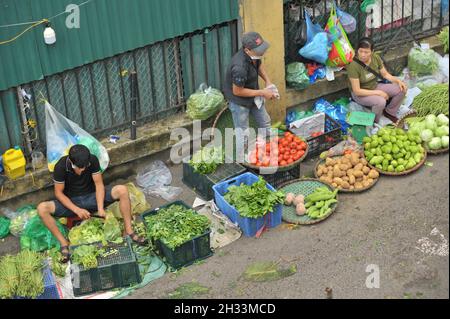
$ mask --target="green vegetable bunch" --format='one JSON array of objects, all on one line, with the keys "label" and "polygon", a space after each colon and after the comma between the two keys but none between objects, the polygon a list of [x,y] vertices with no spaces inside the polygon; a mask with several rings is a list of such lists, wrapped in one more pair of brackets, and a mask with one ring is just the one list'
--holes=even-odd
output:
[{"label": "green vegetable bunch", "polygon": [[442,29],[443,30],[439,33],[438,37],[440,41],[444,46],[444,52],[447,53],[449,52],[449,26],[447,26]]},{"label": "green vegetable bunch", "polygon": [[191,209],[188,209],[180,205],[173,205],[159,210],[157,214],[146,216],[145,219],[147,226],[147,233],[148,237],[156,240],[160,240],[166,244],[169,248],[174,249],[179,246],[192,239],[205,233],[210,228],[210,221],[206,216],[200,215],[195,211]]},{"label": "green vegetable bunch", "polygon": [[314,219],[318,219],[323,217],[330,213],[332,209],[331,206],[337,202],[336,198],[338,191],[338,189],[331,191],[326,187],[318,187],[313,193],[309,195],[305,198],[305,208],[307,208],[306,212],[309,217]]},{"label": "green vegetable bunch", "polygon": [[199,151],[194,154],[190,162],[190,164],[194,169],[195,172],[202,174],[210,174],[216,171],[217,167],[224,163],[224,154],[222,148],[216,147],[204,147]]},{"label": "green vegetable bunch", "polygon": [[75,248],[71,257],[71,261],[75,264],[82,265],[86,269],[97,268],[98,264],[97,257],[101,254],[105,252],[96,245],[83,245]]},{"label": "green vegetable bunch", "polygon": [[11,298],[15,296],[17,288],[19,284],[19,273],[16,267],[16,260],[14,256],[7,255],[0,259],[0,298],[4,299],[7,298]]},{"label": "green vegetable bunch", "polygon": [[425,117],[426,115],[433,114],[437,116],[441,114],[449,115],[448,101],[449,101],[449,84],[437,84],[432,86],[425,88],[419,95],[414,98],[413,103],[413,107],[416,112],[418,117]]},{"label": "green vegetable bunch", "polygon": [[43,263],[43,258],[41,254],[28,250],[23,250],[15,256],[10,256],[10,255],[2,257],[0,261],[0,298],[11,298],[18,296],[28,298],[36,298],[44,292],[44,282],[42,273]]},{"label": "green vegetable bunch", "polygon": [[408,68],[411,75],[416,76],[433,75],[439,68],[439,61],[436,52],[431,49],[423,49],[419,47],[414,47],[416,48],[412,48],[408,56]]},{"label": "green vegetable bunch", "polygon": [[51,258],[51,269],[54,274],[59,277],[65,277],[66,271],[68,265],[64,263],[62,263],[63,258],[62,254],[59,249],[55,247],[50,250],[47,251],[47,255]]},{"label": "green vegetable bunch", "polygon": [[254,218],[258,218],[263,216],[270,212],[273,212],[275,206],[284,202],[285,194],[281,191],[272,191],[267,188],[265,180],[260,176],[258,182],[251,185],[242,184],[239,186],[230,186],[224,198],[232,207],[233,205],[242,217]]},{"label": "green vegetable bunch", "polygon": [[90,218],[79,225],[71,229],[68,235],[70,243],[73,245],[77,245],[88,244],[96,242],[101,242],[106,243],[105,236],[103,229],[104,224],[102,220],[98,218]]},{"label": "green vegetable bunch", "polygon": [[205,120],[209,118],[218,112],[222,107],[224,103],[225,99],[222,93],[218,90],[207,86],[202,84],[197,92],[192,94],[187,101],[187,113],[191,119],[198,120]]},{"label": "green vegetable bunch", "polygon": [[377,134],[363,139],[365,151],[365,156],[371,165],[376,167],[380,170],[393,173],[400,173],[413,168],[422,161],[425,151],[421,144],[422,142],[420,137],[410,132],[406,133],[403,129],[386,127],[379,130]]}]

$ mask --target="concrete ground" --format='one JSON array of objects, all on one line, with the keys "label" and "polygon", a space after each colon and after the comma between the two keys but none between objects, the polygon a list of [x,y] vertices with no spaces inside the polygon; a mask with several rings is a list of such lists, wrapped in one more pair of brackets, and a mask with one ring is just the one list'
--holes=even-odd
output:
[{"label": "concrete ground", "polygon": [[[170,273],[132,294],[129,298],[167,298],[171,293],[185,284],[194,282],[209,289],[198,298],[326,298],[325,289],[330,287],[334,299],[349,298],[449,298],[449,265],[448,248],[449,226],[449,155],[441,155],[427,158],[431,166],[425,166],[410,176],[400,177],[382,177],[374,188],[362,194],[340,194],[338,210],[326,220],[316,225],[291,228],[284,224],[263,234],[260,239],[242,237],[233,243],[215,252],[214,256],[176,273]],[[275,281],[255,283],[245,281],[242,275],[248,266],[261,261],[274,261],[284,268],[295,264],[298,270],[294,275]],[[196,195],[181,183],[182,165],[171,166],[174,179],[173,186],[184,187],[180,199],[192,204]],[[0,255],[19,250],[18,240],[10,236],[0,244]],[[366,280],[375,267],[379,269],[379,288],[366,288]],[[315,160],[310,160],[302,163],[302,175],[311,176]],[[169,153],[165,152],[143,160],[135,168],[141,167],[156,159],[167,159]],[[165,200],[148,197],[153,208],[163,204]],[[129,181],[134,180],[135,176],[130,176]],[[196,297],[188,293],[187,297]]]}]

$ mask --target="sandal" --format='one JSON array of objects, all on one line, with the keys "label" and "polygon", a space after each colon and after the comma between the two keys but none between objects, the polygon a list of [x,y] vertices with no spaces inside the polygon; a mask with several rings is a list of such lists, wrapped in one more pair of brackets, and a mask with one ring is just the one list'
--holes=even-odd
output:
[{"label": "sandal", "polygon": [[62,255],[62,258],[61,263],[67,263],[70,259],[70,253],[69,246],[61,246],[60,251]]},{"label": "sandal", "polygon": [[134,232],[126,235],[134,242],[134,243],[140,246],[143,246],[148,245],[148,240],[145,238],[138,235]]}]

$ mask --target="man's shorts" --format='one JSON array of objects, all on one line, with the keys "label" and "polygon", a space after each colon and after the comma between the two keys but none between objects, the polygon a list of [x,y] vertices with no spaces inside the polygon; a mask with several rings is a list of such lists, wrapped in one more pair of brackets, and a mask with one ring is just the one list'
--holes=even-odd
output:
[{"label": "man's shorts", "polygon": [[[85,209],[91,213],[96,213],[98,210],[96,196],[96,192],[89,194],[70,198],[74,205],[80,208]],[[74,213],[57,200],[53,200],[55,207],[55,211],[53,216],[57,218],[66,217],[73,217],[77,215]],[[113,198],[111,193],[113,187],[108,185],[105,189],[105,193],[104,206],[105,208],[116,201]]]}]

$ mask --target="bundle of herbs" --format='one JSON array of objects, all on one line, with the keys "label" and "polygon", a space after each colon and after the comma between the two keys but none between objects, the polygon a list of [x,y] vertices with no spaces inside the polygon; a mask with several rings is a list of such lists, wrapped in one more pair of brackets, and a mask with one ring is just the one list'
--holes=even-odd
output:
[{"label": "bundle of herbs", "polygon": [[194,210],[185,208],[184,206],[178,205],[173,205],[159,210],[157,214],[146,216],[145,220],[147,227],[147,236],[155,240],[160,240],[170,248],[173,250],[190,240],[205,233],[210,228],[210,221],[206,216],[200,215]]},{"label": "bundle of herbs", "polygon": [[242,217],[254,218],[258,218],[263,216],[270,212],[273,212],[275,206],[284,202],[285,194],[281,191],[272,191],[267,188],[265,180],[260,176],[258,182],[251,185],[242,184],[239,186],[230,186],[224,197],[228,203],[236,208],[236,209]]},{"label": "bundle of herbs", "polygon": [[218,166],[222,165],[224,162],[224,154],[222,148],[216,147],[204,147],[199,151],[195,153],[189,163],[194,169],[196,173],[204,174],[204,175],[213,173],[217,170]]}]

